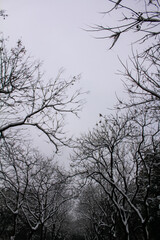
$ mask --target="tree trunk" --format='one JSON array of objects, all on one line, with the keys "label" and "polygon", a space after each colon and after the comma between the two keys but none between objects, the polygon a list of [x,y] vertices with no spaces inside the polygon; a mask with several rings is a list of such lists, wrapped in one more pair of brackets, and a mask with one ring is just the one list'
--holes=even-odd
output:
[{"label": "tree trunk", "polygon": [[40,240],[43,240],[43,226],[44,228],[43,224],[41,224],[40,235]]},{"label": "tree trunk", "polygon": [[143,228],[144,240],[151,240],[149,238],[149,234],[148,229],[146,225],[144,225]]},{"label": "tree trunk", "polygon": [[16,236],[16,231],[17,223],[17,219],[18,215],[16,214],[14,214],[14,218],[13,229],[13,233],[11,237],[10,236],[10,240],[14,240]]},{"label": "tree trunk", "polygon": [[31,240],[32,238],[32,236],[34,232],[32,229],[30,233],[29,232],[28,240]]}]

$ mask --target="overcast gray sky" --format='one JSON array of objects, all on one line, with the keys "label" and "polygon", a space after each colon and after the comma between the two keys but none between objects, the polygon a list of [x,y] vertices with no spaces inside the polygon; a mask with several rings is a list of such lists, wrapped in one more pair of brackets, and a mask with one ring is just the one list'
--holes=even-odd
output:
[{"label": "overcast gray sky", "polygon": [[36,58],[44,61],[43,69],[47,72],[47,77],[55,77],[61,67],[65,69],[65,76],[68,77],[80,74],[82,75],[80,86],[85,91],[91,91],[86,97],[87,102],[83,110],[80,114],[80,120],[73,117],[68,118],[68,123],[67,128],[75,136],[82,132],[92,128],[98,120],[99,113],[106,115],[109,111],[106,109],[112,108],[116,101],[115,92],[118,96],[122,96],[123,92],[122,83],[119,76],[116,75],[117,69],[121,68],[117,55],[124,59],[126,58],[130,50],[130,43],[124,38],[119,40],[119,42],[112,50],[108,50],[111,42],[104,40],[99,40],[95,39],[97,33],[90,33],[83,30],[88,28],[87,25],[101,24],[107,21],[108,25],[114,21],[110,15],[103,15],[99,13],[107,10],[111,7],[106,0],[13,0],[0,0],[1,8],[7,11],[8,16],[5,20],[1,20],[1,29],[5,37],[10,36],[10,45],[14,46],[17,40],[21,39],[29,53]]}]

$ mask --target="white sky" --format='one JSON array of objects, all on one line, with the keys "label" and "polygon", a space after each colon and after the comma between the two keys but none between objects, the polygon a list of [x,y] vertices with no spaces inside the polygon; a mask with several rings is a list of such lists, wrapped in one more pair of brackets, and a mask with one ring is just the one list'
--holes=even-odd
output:
[{"label": "white sky", "polygon": [[109,112],[106,108],[112,108],[116,101],[115,92],[118,96],[122,96],[122,83],[119,76],[115,75],[116,71],[121,68],[117,55],[124,59],[128,56],[130,49],[130,42],[123,38],[119,42],[113,49],[108,51],[111,42],[104,40],[98,40],[94,38],[97,34],[87,32],[81,29],[88,28],[87,25],[102,24],[102,22],[112,23],[114,20],[110,15],[104,16],[98,13],[110,9],[109,3],[105,0],[0,0],[0,8],[6,10],[9,16],[4,20],[0,21],[0,28],[5,37],[10,36],[10,42],[13,46],[18,39],[21,39],[29,53],[37,59],[43,60],[44,64],[43,68],[47,73],[48,77],[55,77],[61,67],[65,68],[67,77],[73,76],[82,73],[82,78],[79,86],[85,91],[90,91],[90,94],[86,96],[87,103],[80,114],[80,120],[73,117],[68,118],[68,122],[67,129],[75,136],[80,133],[92,128],[99,119],[99,112],[105,115]]}]

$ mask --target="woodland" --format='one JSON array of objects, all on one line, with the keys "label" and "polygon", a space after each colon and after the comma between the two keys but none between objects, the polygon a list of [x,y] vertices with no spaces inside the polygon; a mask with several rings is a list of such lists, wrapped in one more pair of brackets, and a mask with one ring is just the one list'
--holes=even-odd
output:
[{"label": "woodland", "polygon": [[[121,17],[116,25],[108,26],[95,25],[86,30],[86,34],[92,32],[104,41],[112,40],[111,49],[119,43],[119,38],[123,35],[129,36],[132,32],[137,39],[132,46],[132,54],[125,63],[120,60],[124,70],[119,73],[124,85],[124,89],[128,96],[127,100],[118,98],[111,114],[100,113],[98,122],[92,130],[81,134],[78,138],[74,139],[65,134],[64,128],[66,115],[70,114],[77,115],[82,109],[86,95],[82,90],[75,87],[80,77],[79,75],[67,80],[63,77],[63,70],[58,73],[56,79],[42,81],[44,77],[42,63],[30,57],[21,40],[17,40],[17,45],[9,50],[7,40],[0,34],[0,240],[150,240],[156,240],[160,239],[160,97],[160,0],[140,0],[135,2],[142,7],[133,9],[125,0],[106,0],[112,4],[112,8],[104,11],[104,15],[119,13]],[[62,148],[71,148],[71,165],[68,171],[55,163],[54,158],[45,157],[36,149],[32,148],[32,140],[27,132],[33,130],[45,136],[54,145],[53,157],[57,155]],[[4,21],[7,16],[7,10],[0,10],[0,21]],[[144,50],[138,51],[134,50],[140,43]]]}]

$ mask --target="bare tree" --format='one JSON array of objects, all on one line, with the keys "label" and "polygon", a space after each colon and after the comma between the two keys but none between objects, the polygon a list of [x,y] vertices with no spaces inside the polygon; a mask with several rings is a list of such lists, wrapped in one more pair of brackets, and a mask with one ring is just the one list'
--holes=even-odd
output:
[{"label": "bare tree", "polygon": [[[124,101],[119,98],[119,104],[117,104],[118,109],[119,108],[131,107],[135,106],[139,108],[143,105],[147,110],[150,109],[152,115],[156,115],[159,119],[160,80],[159,75],[159,68],[160,64],[159,60],[160,56],[160,33],[159,29],[160,21],[160,4],[159,0],[149,0],[139,1],[135,0],[134,2],[121,0],[120,1],[108,0],[108,6],[110,3],[112,7],[108,10],[104,11],[105,17],[113,18],[116,17],[116,23],[112,26],[110,22],[111,26],[99,25],[95,26],[91,31],[97,31],[104,34],[102,38],[106,39],[110,38],[114,40],[113,41],[111,48],[117,43],[120,36],[125,34],[133,32],[136,37],[137,35],[137,42],[135,39],[135,43],[140,42],[144,48],[141,53],[137,52],[134,50],[132,51],[132,55],[126,63],[121,61],[125,72],[122,72],[123,80],[125,88],[129,96],[129,102]],[[134,48],[136,47],[136,44],[133,44]],[[142,44],[147,41],[147,44]]]},{"label": "bare tree", "polygon": [[[159,141],[158,142],[159,135],[158,124],[153,123],[145,110],[143,115],[139,115],[128,113],[125,115],[108,118],[104,117],[93,131],[83,136],[78,140],[77,151],[75,157],[74,156],[75,164],[79,169],[79,173],[84,174],[82,176],[90,179],[101,187],[105,195],[113,203],[116,214],[123,227],[125,234],[126,235],[121,238],[129,240],[132,234],[146,240],[150,239],[149,232],[149,220],[151,216],[149,212],[149,207],[148,203],[150,195],[151,186],[152,186],[151,174],[153,170],[153,163],[155,158],[151,158],[149,166],[146,163],[146,157],[148,152],[154,154],[158,151]],[[141,181],[143,182],[141,173],[142,169],[145,169],[147,186],[143,192],[139,185]],[[136,216],[138,224],[131,229],[132,213]],[[115,223],[114,235],[121,234],[117,229],[117,223]],[[141,204],[137,204],[136,200],[139,194],[141,195]],[[138,233],[136,229],[140,229]],[[140,233],[142,230],[142,237]]]},{"label": "bare tree", "polygon": [[153,38],[158,40],[159,42],[159,38],[160,30],[159,32],[160,16],[159,10],[160,8],[160,4],[159,0],[146,0],[134,1],[134,3],[130,1],[119,0],[117,1],[112,0],[108,0],[113,6],[108,10],[107,10],[102,13],[109,16],[107,17],[112,17],[115,13],[117,17],[121,16],[117,22],[119,23],[112,26],[108,26],[107,24],[101,25],[97,25],[90,30],[88,31],[94,31],[98,32],[103,33],[102,39],[109,39],[109,38],[113,39],[113,42],[110,48],[112,48],[115,44],[121,35],[128,33],[133,31],[137,36],[138,34],[138,41],[142,43],[143,42],[149,39]]},{"label": "bare tree", "polygon": [[[122,122],[118,117],[113,119],[109,119],[105,118],[104,123],[102,119],[100,121],[100,126],[95,129],[87,135],[83,136],[79,141],[78,151],[76,154],[75,158],[78,162],[78,163],[82,168],[82,172],[85,172],[87,179],[88,177],[101,186],[107,197],[109,197],[116,207],[120,214],[121,220],[124,225],[127,235],[129,235],[128,230],[128,225],[127,221],[128,217],[128,210],[124,206],[122,208],[120,203],[126,204],[124,199],[123,201],[123,194],[120,198],[119,190],[121,189],[125,194],[127,190],[125,184],[129,175],[130,170],[126,168],[128,151],[126,146],[127,151],[124,151],[123,145],[123,141],[127,139],[131,134],[132,130],[128,120]],[[123,162],[121,162],[120,154],[123,154]],[[116,232],[114,234],[116,237]],[[121,210],[125,209],[125,211]]]},{"label": "bare tree", "polygon": [[[131,2],[119,1],[108,1],[113,3],[113,8],[103,14],[113,14],[117,11],[122,11],[122,19],[116,26],[95,26],[91,31],[98,31],[103,34],[103,38],[112,38],[113,42],[111,48],[115,45],[121,35],[133,31],[138,34],[138,41],[142,43],[150,39],[147,43],[150,43],[149,47],[140,54],[134,52],[128,63],[122,63],[125,71],[121,74],[126,77],[123,81],[129,97],[128,101],[119,99],[116,108],[120,113],[113,117],[105,117],[102,120],[102,115],[97,127],[77,140],[77,150],[74,157],[77,172],[81,173],[86,179],[90,179],[101,187],[105,196],[107,196],[113,204],[116,215],[120,221],[126,236],[124,236],[116,228],[118,223],[115,223],[114,235],[118,234],[123,239],[143,239],[147,240],[153,237],[153,233],[151,230],[151,221],[155,222],[155,218],[159,223],[157,201],[159,193],[152,189],[156,178],[158,182],[157,166],[159,163],[159,129],[159,101],[160,97],[159,70],[159,30],[160,18],[159,9],[160,5],[159,1],[134,1],[133,7]],[[156,209],[153,218],[152,209]],[[153,176],[155,172],[155,180]],[[153,190],[155,194],[153,197]]]},{"label": "bare tree", "polygon": [[[5,145],[0,151],[0,200],[2,205],[0,210],[2,214],[5,209],[6,215],[11,216],[9,222],[8,222],[10,230],[5,233],[9,235],[9,239],[14,239],[19,237],[22,229],[27,229],[27,233],[24,239],[31,239],[33,235],[39,237],[43,240],[48,236],[48,239],[55,238],[61,233],[63,226],[62,226],[68,213],[71,209],[70,201],[73,197],[70,184],[71,179],[64,172],[60,171],[52,159],[44,159],[38,152],[33,149],[23,147],[23,149],[15,144]],[[4,230],[2,234],[4,237]]]},{"label": "bare tree", "polygon": [[55,80],[51,79],[47,81],[44,75],[41,71],[41,63],[37,61],[33,61],[31,57],[27,56],[26,51],[20,40],[17,42],[17,46],[9,51],[6,48],[6,44],[4,39],[1,39],[0,56],[0,113],[2,116],[0,126],[0,138],[15,137],[15,132],[13,133],[14,128],[19,130],[22,127],[31,127],[36,129],[47,136],[49,140],[53,143],[58,152],[58,146],[65,144],[67,145],[70,139],[65,137],[63,132],[65,114],[72,113],[76,115],[81,108],[83,102],[81,98],[82,90],[74,90],[74,86],[81,76],[73,77],[66,81],[62,76],[62,69],[58,74]]},{"label": "bare tree", "polygon": [[76,208],[77,214],[78,215],[77,219],[79,223],[79,225],[78,225],[81,229],[81,231],[86,238],[90,240],[95,238],[104,240],[107,239],[115,239],[114,235],[115,231],[114,228],[116,227],[115,224],[114,217],[115,211],[114,206],[110,200],[106,195],[100,186],[91,181],[88,181],[87,185],[83,188],[78,201]]},{"label": "bare tree", "polygon": [[60,221],[64,220],[61,216],[65,217],[66,212],[68,209],[64,207],[66,202],[68,202],[73,197],[69,190],[69,182],[68,178],[57,169],[53,164],[51,159],[44,160],[42,157],[38,156],[39,162],[37,166],[35,165],[32,171],[32,176],[30,180],[30,183],[25,196],[25,201],[22,207],[23,212],[28,223],[30,228],[31,235],[35,233],[40,229],[40,238],[41,240],[45,239],[47,232],[52,232],[52,236],[56,236],[58,231],[61,227]]},{"label": "bare tree", "polygon": [[152,47],[146,51],[142,54],[134,54],[130,57],[130,61],[126,64],[122,63],[124,69],[124,73],[120,73],[124,78],[123,82],[126,91],[129,97],[129,101],[123,101],[122,99],[118,99],[118,103],[116,107],[119,108],[135,108],[136,113],[138,111],[142,112],[142,109],[150,112],[150,114],[156,123],[159,118],[160,110],[159,106],[160,100],[160,79],[159,74],[160,60],[159,62],[160,54],[159,45],[157,45]]},{"label": "bare tree", "polygon": [[18,229],[20,228],[21,224],[19,224],[19,218],[21,210],[22,205],[24,204],[25,194],[26,194],[30,179],[32,169],[36,163],[36,159],[34,157],[34,153],[27,149],[22,148],[18,147],[13,144],[11,146],[11,143],[8,147],[8,145],[3,146],[0,151],[0,160],[1,158],[0,165],[0,194],[3,199],[5,208],[13,215],[13,224],[9,227],[13,228],[11,239],[14,239],[18,233]]}]

